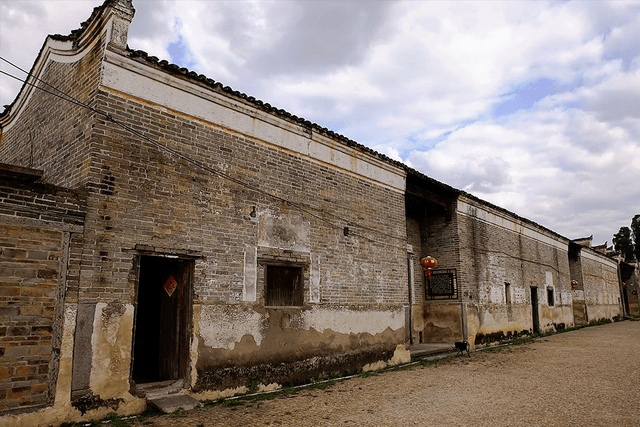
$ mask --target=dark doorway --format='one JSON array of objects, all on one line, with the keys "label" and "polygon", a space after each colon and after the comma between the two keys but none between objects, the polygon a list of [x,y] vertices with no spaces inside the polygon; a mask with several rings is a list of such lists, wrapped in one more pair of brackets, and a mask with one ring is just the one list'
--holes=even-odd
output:
[{"label": "dark doorway", "polygon": [[135,323],[132,377],[137,384],[180,379],[186,377],[189,350],[191,302],[191,274],[194,261],[156,256],[140,256],[138,292]]},{"label": "dark doorway", "polygon": [[540,329],[539,322],[538,299],[538,287],[531,287],[531,300],[532,308],[533,328],[533,332],[539,335]]}]

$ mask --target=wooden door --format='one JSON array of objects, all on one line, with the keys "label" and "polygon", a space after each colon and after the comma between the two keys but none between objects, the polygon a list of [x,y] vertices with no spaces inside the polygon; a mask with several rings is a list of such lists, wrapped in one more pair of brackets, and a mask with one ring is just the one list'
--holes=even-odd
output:
[{"label": "wooden door", "polygon": [[539,318],[538,295],[538,287],[531,287],[531,295],[532,313],[533,329],[533,333],[540,333]]},{"label": "wooden door", "polygon": [[136,315],[132,377],[138,383],[145,383],[184,378],[186,374],[190,337],[191,299],[191,274],[193,261],[156,256],[141,256],[140,263]]}]

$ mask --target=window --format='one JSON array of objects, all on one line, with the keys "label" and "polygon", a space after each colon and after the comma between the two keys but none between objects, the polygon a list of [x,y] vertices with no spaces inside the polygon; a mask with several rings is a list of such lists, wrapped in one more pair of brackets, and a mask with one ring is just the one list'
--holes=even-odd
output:
[{"label": "window", "polygon": [[511,304],[511,299],[510,284],[509,282],[505,282],[505,303],[507,304]]},{"label": "window", "polygon": [[554,292],[553,288],[548,288],[547,291],[548,303],[549,307],[554,306]]},{"label": "window", "polygon": [[302,306],[304,303],[303,280],[302,267],[296,267],[273,265],[266,265],[266,278],[265,301],[265,306]]},{"label": "window", "polygon": [[456,273],[456,269],[443,269],[441,270],[434,270],[431,274],[431,278],[429,278],[426,272],[424,273],[425,289],[425,296],[427,300],[442,299],[458,299],[458,290]]}]

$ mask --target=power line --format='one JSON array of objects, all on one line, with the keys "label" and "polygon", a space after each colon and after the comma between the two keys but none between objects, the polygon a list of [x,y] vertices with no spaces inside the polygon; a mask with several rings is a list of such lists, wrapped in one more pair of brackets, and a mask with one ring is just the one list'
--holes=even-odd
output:
[{"label": "power line", "polygon": [[32,83],[10,74],[4,71],[0,70],[0,73],[17,80],[26,84],[32,86],[37,89],[39,89],[47,93],[74,104],[85,108],[88,107],[79,101],[72,99],[67,98],[63,96],[38,86],[36,84]]},{"label": "power line", "polygon": [[[343,227],[335,224],[328,220],[310,211],[299,203],[293,202],[264,190],[254,185],[233,177],[223,172],[190,157],[177,150],[160,143],[140,132],[115,119],[107,113],[102,112],[81,101],[37,77],[6,59],[0,56],[1,60],[21,71],[31,77],[56,91],[57,93],[43,88],[33,83],[0,70],[1,73],[54,96],[82,107],[102,116],[107,120],[117,125],[127,131],[150,143],[154,146],[171,154],[189,163],[222,179],[227,180],[251,190],[291,206],[302,212],[339,230],[343,230]],[[406,242],[406,238],[392,235],[361,225],[354,221],[348,220],[337,215],[318,208],[312,208],[320,211],[326,215],[330,215],[349,225],[353,225],[376,234],[396,240]],[[349,231],[349,235],[359,237],[376,244],[383,244],[386,246],[397,247],[394,245],[377,241],[361,234]]]}]

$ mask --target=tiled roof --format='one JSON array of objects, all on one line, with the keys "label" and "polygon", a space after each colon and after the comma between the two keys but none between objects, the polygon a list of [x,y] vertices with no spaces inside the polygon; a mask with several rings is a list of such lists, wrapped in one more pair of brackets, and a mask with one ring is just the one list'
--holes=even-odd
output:
[{"label": "tiled roof", "polygon": [[202,74],[197,73],[188,69],[150,55],[144,51],[128,49],[126,53],[128,57],[135,60],[160,69],[170,74],[196,82],[207,87],[211,90],[222,94],[240,99],[251,104],[255,107],[268,113],[283,118],[310,129],[318,133],[343,143],[347,146],[357,148],[366,153],[372,156],[404,169],[408,167],[402,163],[392,159],[387,156],[333,131],[303,118],[299,117],[256,98],[235,90]]}]

